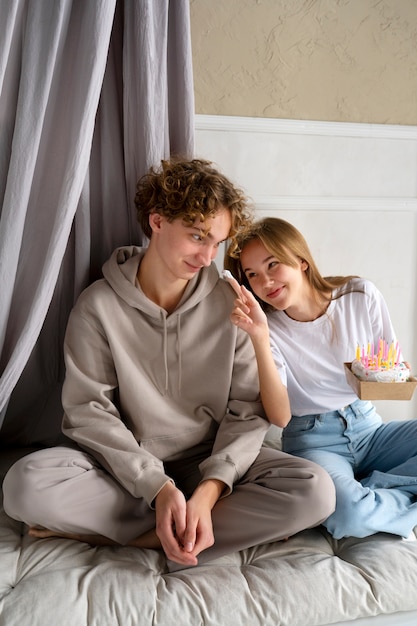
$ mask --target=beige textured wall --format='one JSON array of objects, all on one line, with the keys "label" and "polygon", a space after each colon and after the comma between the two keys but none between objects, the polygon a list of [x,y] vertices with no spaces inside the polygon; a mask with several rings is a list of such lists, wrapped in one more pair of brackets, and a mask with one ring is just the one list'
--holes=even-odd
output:
[{"label": "beige textured wall", "polygon": [[204,114],[390,124],[417,125],[417,0],[190,0],[196,113]]}]

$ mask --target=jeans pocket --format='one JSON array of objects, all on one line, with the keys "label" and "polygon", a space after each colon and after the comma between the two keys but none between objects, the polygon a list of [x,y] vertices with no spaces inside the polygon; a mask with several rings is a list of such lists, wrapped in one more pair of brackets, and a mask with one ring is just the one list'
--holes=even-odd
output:
[{"label": "jeans pocket", "polygon": [[299,433],[311,431],[315,428],[318,421],[318,416],[308,415],[309,416],[296,417],[292,417],[289,423],[283,430],[283,435],[291,436]]},{"label": "jeans pocket", "polygon": [[308,447],[307,442],[309,440],[309,436],[314,433],[319,423],[318,416],[311,416],[293,417],[288,424],[283,430],[282,437],[282,448],[284,452],[291,453],[304,449]]}]

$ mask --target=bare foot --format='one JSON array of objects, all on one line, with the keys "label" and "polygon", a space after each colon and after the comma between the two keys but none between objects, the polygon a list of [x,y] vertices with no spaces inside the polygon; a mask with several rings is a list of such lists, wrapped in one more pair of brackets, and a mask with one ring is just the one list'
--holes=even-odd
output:
[{"label": "bare foot", "polygon": [[118,545],[116,542],[106,537],[99,535],[76,534],[60,532],[40,527],[30,527],[28,533],[30,536],[38,538],[49,538],[53,537],[60,538],[64,538],[74,540],[81,542],[87,543],[93,546],[114,545]]},{"label": "bare foot", "polygon": [[[123,545],[114,541],[107,537],[101,535],[87,534],[76,534],[60,532],[41,527],[29,527],[28,533],[31,537],[40,538],[49,538],[53,537],[60,538],[64,538],[86,543],[93,546],[106,546]],[[156,549],[161,549],[161,544],[153,528],[151,530],[136,538],[131,541],[126,545],[139,548]]]},{"label": "bare foot", "polygon": [[62,533],[58,533],[42,527],[29,527],[28,534],[33,537],[39,538],[56,537],[61,537],[66,536]]}]

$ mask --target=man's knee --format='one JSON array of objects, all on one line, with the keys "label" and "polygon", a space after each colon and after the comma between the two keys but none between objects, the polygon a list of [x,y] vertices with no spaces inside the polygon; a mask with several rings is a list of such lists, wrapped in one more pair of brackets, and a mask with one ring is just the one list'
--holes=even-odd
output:
[{"label": "man's knee", "polygon": [[336,496],[334,483],[327,471],[317,464],[311,461],[304,460],[306,464],[305,468],[309,473],[309,479],[305,484],[306,492],[304,498],[304,506],[311,506],[316,513],[319,524],[325,521],[335,511],[336,503]]},{"label": "man's knee", "polygon": [[33,475],[28,471],[27,467],[28,461],[26,456],[13,464],[6,474],[3,483],[3,506],[6,513],[10,517],[19,521],[25,521],[26,517],[26,506],[31,503],[33,496],[33,491],[30,485]]},{"label": "man's knee", "polygon": [[59,494],[55,488],[67,478],[75,473],[84,472],[86,468],[78,467],[71,467],[71,458],[65,448],[54,448],[37,451],[21,458],[11,466],[4,479],[3,486],[4,510],[12,518],[30,525],[41,524],[48,518],[51,511],[58,516],[61,508],[57,499]]},{"label": "man's knee", "polygon": [[265,454],[263,459],[265,464],[257,479],[262,483],[267,476],[271,481],[269,485],[279,491],[287,491],[295,496],[286,502],[294,508],[293,513],[295,517],[306,515],[318,525],[335,511],[336,499],[334,484],[328,472],[315,462],[288,454],[274,451],[267,451],[277,453],[276,457]]}]

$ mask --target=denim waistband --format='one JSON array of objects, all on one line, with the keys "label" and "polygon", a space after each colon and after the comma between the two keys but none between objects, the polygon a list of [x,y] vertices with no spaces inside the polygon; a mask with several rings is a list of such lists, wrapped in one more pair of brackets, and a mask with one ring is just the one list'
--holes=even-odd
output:
[{"label": "denim waistband", "polygon": [[306,414],[307,415],[297,416],[293,415],[291,419],[304,418],[320,418],[336,416],[335,417],[341,416],[346,417],[352,415],[358,417],[375,413],[375,408],[371,401],[358,399],[350,404],[337,409],[320,413]]}]

